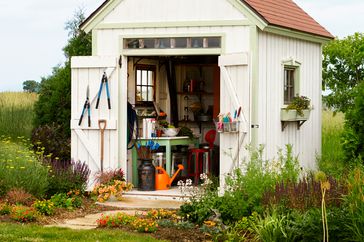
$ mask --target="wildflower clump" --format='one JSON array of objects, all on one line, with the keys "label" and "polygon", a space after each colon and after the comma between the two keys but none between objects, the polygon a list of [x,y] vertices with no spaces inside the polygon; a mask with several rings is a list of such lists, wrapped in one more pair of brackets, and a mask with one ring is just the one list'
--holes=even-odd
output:
[{"label": "wildflower clump", "polygon": [[43,214],[49,216],[53,214],[55,209],[55,206],[53,202],[49,200],[38,200],[34,202],[33,206],[36,210],[37,211],[41,214]]},{"label": "wildflower clump", "polygon": [[35,221],[36,219],[37,214],[34,208],[21,205],[17,205],[12,208],[10,215],[13,220],[24,223],[27,222]]}]

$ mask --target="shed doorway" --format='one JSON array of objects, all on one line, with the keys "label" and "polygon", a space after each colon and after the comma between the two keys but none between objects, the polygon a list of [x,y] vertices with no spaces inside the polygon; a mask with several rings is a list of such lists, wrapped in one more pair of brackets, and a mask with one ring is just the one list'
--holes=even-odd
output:
[{"label": "shed doorway", "polygon": [[[138,138],[153,139],[155,135],[165,137],[169,134],[163,134],[158,131],[162,125],[168,125],[179,128],[185,132],[191,130],[197,141],[187,145],[176,145],[169,148],[162,146],[155,153],[155,165],[161,165],[170,176],[176,171],[178,163],[187,166],[189,151],[193,148],[204,147],[209,142],[205,138],[207,133],[211,130],[215,130],[214,120],[220,112],[220,72],[217,55],[199,56],[127,56],[128,96],[128,101],[137,113],[138,130],[137,132]],[[211,148],[210,167],[204,162],[203,171],[218,177],[220,172],[219,161],[219,135],[216,134],[213,147]],[[128,151],[128,180],[138,185],[136,169],[139,165],[135,150]],[[174,184],[180,179],[193,178],[186,167],[176,178]],[[150,129],[149,122],[153,122],[157,125]],[[168,156],[169,152],[171,157],[168,165]]]}]

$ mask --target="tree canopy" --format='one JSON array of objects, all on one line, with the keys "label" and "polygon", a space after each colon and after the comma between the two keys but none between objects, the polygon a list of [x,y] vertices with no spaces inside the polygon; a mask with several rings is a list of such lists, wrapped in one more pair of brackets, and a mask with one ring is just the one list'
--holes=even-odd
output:
[{"label": "tree canopy", "polygon": [[364,35],[361,33],[356,33],[343,39],[338,39],[330,42],[323,48],[323,89],[331,91],[331,93],[323,99],[328,107],[332,108],[336,111],[340,111],[345,112],[354,106],[355,91],[354,90],[356,86],[364,80]]},{"label": "tree canopy", "polygon": [[66,23],[66,28],[69,32],[70,37],[67,44],[63,49],[65,57],[67,58],[64,65],[54,67],[52,74],[42,78],[39,95],[39,99],[35,105],[36,116],[34,121],[36,127],[43,125],[56,123],[61,126],[65,136],[70,137],[71,102],[71,77],[70,58],[73,56],[78,56],[91,55],[92,44],[91,41],[91,35],[81,31],[78,27],[85,18],[82,10],[80,10],[75,13],[74,18]]},{"label": "tree canopy", "polygon": [[23,82],[23,90],[26,92],[31,92],[29,93],[33,92],[37,93],[39,91],[40,87],[40,83],[37,82],[33,80],[28,80]]}]

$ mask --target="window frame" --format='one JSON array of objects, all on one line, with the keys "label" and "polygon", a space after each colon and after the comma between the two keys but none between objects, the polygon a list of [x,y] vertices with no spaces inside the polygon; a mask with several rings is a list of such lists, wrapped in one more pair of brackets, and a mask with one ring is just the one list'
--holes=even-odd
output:
[{"label": "window frame", "polygon": [[282,70],[282,75],[283,93],[282,97],[283,101],[283,105],[286,106],[290,104],[292,100],[286,100],[285,98],[286,94],[285,96],[286,89],[285,91],[286,84],[285,82],[286,80],[286,70],[292,70],[294,71],[293,78],[294,78],[293,83],[293,95],[292,97],[299,95],[300,91],[300,71],[301,63],[292,58],[281,62],[283,67]]},{"label": "window frame", "polygon": [[[139,64],[135,66],[135,97],[136,103],[153,102],[157,101],[156,100],[156,91],[157,87],[156,82],[156,67],[155,65],[143,64]],[[147,79],[147,84],[143,84],[143,80],[141,78],[141,84],[138,84],[138,71],[151,71],[153,72],[152,85],[149,84]],[[147,100],[138,100],[137,95],[138,87],[141,87],[141,90],[143,90],[143,87],[146,87],[148,91],[149,86],[150,88],[151,86],[153,90],[152,95],[153,95],[152,100],[149,100],[149,93],[147,90]],[[143,98],[141,95],[141,99]]]}]

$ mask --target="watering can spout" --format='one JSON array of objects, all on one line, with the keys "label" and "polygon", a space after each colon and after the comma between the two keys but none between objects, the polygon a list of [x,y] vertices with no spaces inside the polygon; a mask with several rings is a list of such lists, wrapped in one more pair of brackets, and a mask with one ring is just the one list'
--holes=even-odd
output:
[{"label": "watering can spout", "polygon": [[178,166],[178,170],[176,171],[172,177],[169,182],[169,186],[171,186],[172,183],[174,179],[175,179],[179,172],[180,171],[184,169],[184,166],[180,164]]}]

